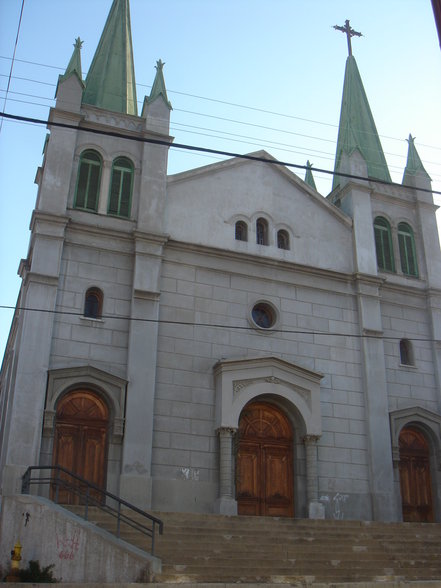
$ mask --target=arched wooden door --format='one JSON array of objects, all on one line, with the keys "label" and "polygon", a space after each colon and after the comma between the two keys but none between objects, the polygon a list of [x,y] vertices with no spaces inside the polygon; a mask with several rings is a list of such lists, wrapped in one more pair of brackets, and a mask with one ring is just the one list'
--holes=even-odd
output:
[{"label": "arched wooden door", "polygon": [[399,463],[400,481],[403,515],[403,520],[409,522],[434,522],[434,515],[433,511],[430,466],[430,455],[428,442],[422,432],[412,427],[405,427],[401,432],[399,438],[400,459]]},{"label": "arched wooden door", "polygon": [[[88,390],[77,390],[66,395],[57,406],[53,458],[53,465],[60,465],[100,487],[104,487],[106,478],[107,444],[107,439],[109,412],[105,403],[98,395]],[[59,494],[59,502],[69,504],[78,503],[78,497],[72,492],[60,489]],[[98,493],[96,498],[100,499]]]},{"label": "arched wooden door", "polygon": [[294,513],[293,500],[293,437],[291,425],[287,418],[277,407],[265,402],[255,402],[246,406],[242,411],[239,423],[239,441],[236,466],[236,492],[238,504],[238,514],[247,515],[278,516],[292,517]]}]

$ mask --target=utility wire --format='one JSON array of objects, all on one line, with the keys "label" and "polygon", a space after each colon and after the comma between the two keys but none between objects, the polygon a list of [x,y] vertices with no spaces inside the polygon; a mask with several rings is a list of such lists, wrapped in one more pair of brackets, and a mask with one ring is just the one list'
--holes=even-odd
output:
[{"label": "utility wire", "polygon": [[[175,94],[207,101],[261,113],[310,123],[339,129],[339,125],[302,117],[265,109],[241,104],[199,95],[168,89],[167,92],[171,94]],[[15,61],[54,69],[61,71],[64,71],[64,68],[56,66],[18,59]],[[383,135],[377,135],[381,138],[402,142],[404,139]],[[16,78],[32,82],[45,84],[46,85],[57,86],[52,83],[42,82],[38,80],[33,80],[26,78]],[[441,147],[429,145],[421,143],[420,145],[423,147],[441,150]],[[151,85],[140,83],[136,83],[137,86],[150,89]],[[11,58],[4,56],[0,56],[0,59],[10,60]],[[251,123],[244,123],[241,121],[230,121],[242,124],[253,124]],[[137,102],[142,105],[142,100]],[[88,73],[84,73],[85,78]],[[373,133],[366,132],[368,135]],[[207,117],[212,115],[203,115]],[[200,115],[202,113],[194,113]],[[173,109],[176,111],[180,109]],[[321,138],[316,139],[323,140]]]},{"label": "utility wire", "polygon": [[[118,320],[123,320],[131,322],[138,322],[184,326],[217,328],[247,331],[256,331],[255,327],[249,326],[231,325],[212,323],[200,323],[189,321],[178,321],[163,319],[151,319],[126,316],[108,315],[101,315],[99,319]],[[268,333],[295,334],[325,336],[334,336],[361,339],[367,338],[371,339],[402,340],[403,336],[393,336],[370,334],[352,334],[333,332],[313,331],[309,331],[293,329],[268,329]],[[72,311],[45,309],[18,306],[0,305],[0,309],[20,311],[38,312],[47,314],[64,315],[84,317],[84,314],[78,311]],[[431,338],[412,338],[412,342],[436,342]]]},{"label": "utility wire", "polygon": [[[401,189],[407,187],[398,183],[341,172],[335,172],[330,170],[282,161],[274,159],[270,159],[250,154],[241,154],[233,152],[202,147],[162,140],[136,136],[114,131],[106,131],[99,129],[79,127],[63,123],[4,113],[0,113],[0,116],[12,120],[44,125],[51,127],[63,128],[95,134],[109,136],[139,142],[165,146],[176,149],[181,149],[195,152],[199,152],[238,158],[269,164],[305,170],[309,169],[315,172],[369,182],[377,184],[397,187]],[[441,191],[433,190],[418,187],[418,191],[441,195]]]},{"label": "utility wire", "polygon": [[[25,0],[22,0],[20,15],[18,25],[14,48],[8,80],[3,106],[3,112],[5,111],[7,99],[9,91],[12,75],[13,68],[14,64],[16,51],[18,43],[19,36]],[[3,123],[3,118],[0,121],[0,134],[2,129]]]}]

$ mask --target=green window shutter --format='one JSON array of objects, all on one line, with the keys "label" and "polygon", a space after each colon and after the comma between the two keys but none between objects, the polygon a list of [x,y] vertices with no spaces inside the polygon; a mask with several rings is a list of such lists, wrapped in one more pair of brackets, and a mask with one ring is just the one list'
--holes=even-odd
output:
[{"label": "green window shutter", "polygon": [[374,221],[374,234],[378,268],[385,271],[395,272],[395,267],[391,231],[390,226],[387,220],[381,217],[377,217]]},{"label": "green window shutter", "polygon": [[401,270],[406,275],[418,277],[418,268],[417,264],[415,242],[413,232],[410,226],[406,223],[400,223],[398,226],[398,236],[400,255]]},{"label": "green window shutter", "polygon": [[130,215],[131,200],[133,184],[133,164],[126,158],[117,158],[114,162],[112,168],[112,174],[109,200],[108,213],[110,214],[128,218]]},{"label": "green window shutter", "polygon": [[101,159],[97,152],[89,150],[82,153],[80,159],[74,208],[80,208],[92,211],[97,211],[98,205],[99,192],[101,172]]}]

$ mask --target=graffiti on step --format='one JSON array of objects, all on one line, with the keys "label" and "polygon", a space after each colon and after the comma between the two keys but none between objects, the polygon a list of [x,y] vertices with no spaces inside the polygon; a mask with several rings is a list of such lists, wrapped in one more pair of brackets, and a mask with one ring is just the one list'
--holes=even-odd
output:
[{"label": "graffiti on step", "polygon": [[72,535],[60,535],[56,533],[57,552],[60,559],[69,560],[74,560],[75,556],[79,549],[79,531],[73,531]]},{"label": "graffiti on step", "polygon": [[324,495],[320,497],[320,501],[326,504],[327,503],[331,512],[331,516],[336,520],[344,520],[344,505],[348,499],[350,495],[340,493],[336,493],[332,498],[328,495]]}]

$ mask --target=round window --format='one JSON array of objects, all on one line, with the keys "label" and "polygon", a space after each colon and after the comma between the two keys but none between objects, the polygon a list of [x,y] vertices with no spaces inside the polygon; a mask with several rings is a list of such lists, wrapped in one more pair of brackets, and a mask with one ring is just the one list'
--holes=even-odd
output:
[{"label": "round window", "polygon": [[258,327],[265,329],[269,329],[275,325],[276,321],[276,313],[274,309],[267,303],[260,302],[256,303],[252,309],[251,315],[254,322]]}]

